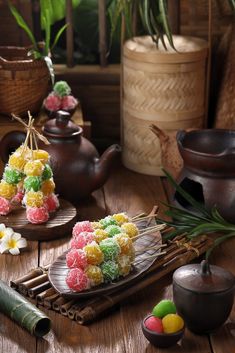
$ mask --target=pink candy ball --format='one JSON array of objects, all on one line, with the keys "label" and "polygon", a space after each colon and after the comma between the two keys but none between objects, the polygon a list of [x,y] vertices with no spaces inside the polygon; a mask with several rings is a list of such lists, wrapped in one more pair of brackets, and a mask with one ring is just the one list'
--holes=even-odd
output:
[{"label": "pink candy ball", "polygon": [[75,236],[73,237],[70,243],[70,247],[72,248],[79,249],[83,249],[86,245],[90,243],[94,240],[94,236],[93,233],[89,232],[82,232]]},{"label": "pink candy ball", "polygon": [[61,109],[66,110],[70,110],[75,108],[78,103],[77,99],[71,95],[66,96],[62,97],[61,105]]},{"label": "pink candy ball", "polygon": [[57,196],[54,193],[45,198],[44,202],[44,206],[47,208],[48,212],[55,212],[58,207],[59,209],[59,201]]},{"label": "pink candy ball", "polygon": [[88,288],[89,284],[88,278],[84,272],[84,271],[78,268],[72,268],[68,273],[66,278],[66,282],[69,288],[73,290],[74,291],[79,292]]},{"label": "pink candy ball", "polygon": [[47,222],[49,218],[49,215],[48,210],[44,207],[38,207],[40,208],[34,207],[30,207],[26,209],[26,216],[29,222],[35,224],[39,224]]},{"label": "pink candy ball", "polygon": [[52,111],[58,111],[60,109],[61,105],[61,101],[60,97],[59,97],[53,93],[52,93],[48,95],[48,96],[44,101],[44,106],[47,110]]},{"label": "pink candy ball", "polygon": [[84,221],[80,222],[77,222],[73,228],[72,234],[73,236],[77,236],[82,232],[93,232],[93,229],[89,221]]},{"label": "pink candy ball", "polygon": [[162,321],[161,319],[154,316],[150,316],[144,321],[145,327],[151,331],[157,332],[158,333],[162,333],[164,332],[163,327]]},{"label": "pink candy ball", "polygon": [[7,215],[12,209],[10,202],[6,199],[2,197],[0,197],[0,215]]},{"label": "pink candy ball", "polygon": [[79,249],[71,249],[66,255],[66,263],[69,268],[79,268],[84,270],[85,269],[87,265],[87,261],[85,252],[83,250]]}]

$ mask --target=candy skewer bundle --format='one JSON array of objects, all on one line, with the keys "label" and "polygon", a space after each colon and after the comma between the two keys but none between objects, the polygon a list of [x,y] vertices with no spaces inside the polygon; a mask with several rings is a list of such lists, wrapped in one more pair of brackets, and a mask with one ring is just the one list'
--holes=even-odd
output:
[{"label": "candy skewer bundle", "polygon": [[59,206],[59,202],[57,197],[54,192],[55,186],[53,179],[53,174],[49,162],[50,155],[44,150],[38,148],[37,138],[43,141],[44,143],[49,144],[48,140],[37,131],[33,126],[34,120],[28,111],[29,120],[28,125],[20,118],[13,115],[14,118],[23,124],[27,131],[26,137],[24,142],[9,158],[8,163],[5,167],[2,179],[0,183],[0,215],[7,215],[16,206],[22,205],[26,207],[26,216],[29,222],[35,224],[40,224],[48,221],[50,212],[54,212]]},{"label": "candy skewer bundle", "polygon": [[[67,274],[66,281],[69,288],[76,292],[80,292],[103,283],[109,283],[126,276],[131,272],[135,258],[135,249],[133,243],[141,234],[145,235],[159,230],[159,226],[150,227],[141,233],[138,228],[125,213],[121,213],[106,217],[96,222],[85,221],[76,223],[72,233],[73,237],[70,243],[71,250],[66,255],[66,263],[69,270]],[[157,245],[157,249],[161,250],[162,245]],[[143,251],[144,252],[145,248],[136,252]]]}]

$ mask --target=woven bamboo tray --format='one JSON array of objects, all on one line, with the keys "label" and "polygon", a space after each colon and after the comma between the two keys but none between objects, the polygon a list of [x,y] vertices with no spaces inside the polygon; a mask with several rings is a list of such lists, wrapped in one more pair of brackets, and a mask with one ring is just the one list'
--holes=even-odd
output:
[{"label": "woven bamboo tray", "polygon": [[21,294],[34,300],[36,304],[59,313],[64,316],[81,324],[86,324],[93,321],[118,303],[144,288],[155,282],[165,275],[171,272],[180,266],[186,264],[202,254],[212,245],[212,239],[206,236],[202,236],[193,241],[189,241],[182,236],[169,243],[165,249],[166,253],[160,256],[154,264],[149,268],[144,277],[139,279],[126,285],[125,290],[123,288],[112,290],[104,295],[97,296],[86,299],[72,300],[64,298],[52,287],[48,279],[48,267],[44,268],[39,267],[31,270],[24,276],[10,282],[11,287],[20,292]]}]

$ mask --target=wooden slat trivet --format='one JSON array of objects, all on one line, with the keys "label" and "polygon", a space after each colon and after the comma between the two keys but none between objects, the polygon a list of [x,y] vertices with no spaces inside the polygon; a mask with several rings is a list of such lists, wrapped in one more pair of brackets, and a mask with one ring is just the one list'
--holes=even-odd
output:
[{"label": "wooden slat trivet", "polygon": [[[75,320],[80,324],[85,324],[94,320],[116,304],[142,289],[155,282],[165,275],[171,272],[181,266],[188,263],[206,251],[212,245],[213,240],[206,236],[202,236],[193,241],[188,241],[185,237],[178,237],[165,248],[166,254],[159,257],[157,260],[146,273],[144,277],[129,284],[125,289],[116,289],[104,295],[98,297],[86,299],[81,299],[78,301],[65,299],[58,294],[51,286],[46,289],[42,284],[48,284],[47,272],[47,268],[37,268],[32,270],[24,276],[11,282],[11,287],[15,289],[25,296],[29,296],[35,300],[37,304],[49,309],[53,310],[73,320]],[[38,292],[39,285],[42,285],[42,291]],[[44,280],[42,283],[42,277]]]}]

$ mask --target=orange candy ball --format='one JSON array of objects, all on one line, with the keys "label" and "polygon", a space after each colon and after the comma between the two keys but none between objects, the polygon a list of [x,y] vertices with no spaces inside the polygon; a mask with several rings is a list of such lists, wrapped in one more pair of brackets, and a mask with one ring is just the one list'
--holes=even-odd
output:
[{"label": "orange candy ball", "polygon": [[55,189],[55,184],[53,180],[54,179],[49,179],[45,181],[42,184],[41,190],[43,193],[43,194],[48,196],[49,195],[53,193]]}]

